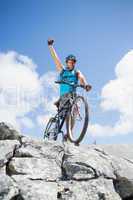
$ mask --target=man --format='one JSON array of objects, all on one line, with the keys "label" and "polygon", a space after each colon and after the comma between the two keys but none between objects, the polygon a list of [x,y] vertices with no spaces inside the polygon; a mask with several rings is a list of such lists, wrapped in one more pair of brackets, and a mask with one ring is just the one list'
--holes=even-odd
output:
[{"label": "man", "polygon": [[[50,51],[50,52],[54,60],[56,67],[56,68],[60,75],[60,79],[61,81],[65,79],[65,81],[70,82],[74,84],[78,83],[78,80],[82,86],[83,85],[86,91],[90,91],[91,89],[91,85],[88,84],[85,78],[82,73],[78,70],[77,70],[75,66],[76,62],[76,57],[74,55],[70,55],[66,57],[66,67],[64,67],[59,58],[53,46],[54,40],[50,39],[48,40],[48,44]],[[70,96],[72,92],[76,92],[76,89],[75,89],[71,86],[67,84],[62,84],[64,83],[60,84],[60,99],[56,102],[55,103],[56,106],[61,106],[66,99],[66,98],[70,97]],[[66,136],[67,138],[67,133]]]}]

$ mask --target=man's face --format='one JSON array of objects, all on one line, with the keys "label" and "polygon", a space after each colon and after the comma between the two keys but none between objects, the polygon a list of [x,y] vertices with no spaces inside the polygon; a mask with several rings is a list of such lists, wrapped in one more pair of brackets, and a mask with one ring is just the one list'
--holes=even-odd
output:
[{"label": "man's face", "polygon": [[75,65],[75,61],[71,60],[68,60],[66,63],[68,69],[71,70],[72,70]]}]

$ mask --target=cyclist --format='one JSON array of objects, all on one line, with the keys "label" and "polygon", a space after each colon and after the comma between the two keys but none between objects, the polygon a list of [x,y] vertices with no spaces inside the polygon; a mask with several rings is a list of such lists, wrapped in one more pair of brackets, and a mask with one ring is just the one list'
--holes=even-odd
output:
[{"label": "cyclist", "polygon": [[[59,58],[53,46],[54,40],[52,39],[48,39],[48,44],[50,51],[51,54],[54,60],[56,67],[56,68],[59,73],[60,77],[60,81],[64,80],[70,82],[74,84],[77,84],[78,82],[79,81],[81,85],[83,85],[86,90],[86,91],[90,91],[92,87],[87,82],[83,74],[77,69],[76,68],[76,61],[77,61],[75,56],[71,54],[67,56],[65,62],[66,60],[66,67],[64,67]],[[61,83],[60,86],[60,96],[59,100],[56,101],[55,104],[57,107],[63,105],[63,104],[70,96],[74,91],[76,93],[75,89],[70,85]],[[67,138],[67,133],[65,136],[66,140]]]}]

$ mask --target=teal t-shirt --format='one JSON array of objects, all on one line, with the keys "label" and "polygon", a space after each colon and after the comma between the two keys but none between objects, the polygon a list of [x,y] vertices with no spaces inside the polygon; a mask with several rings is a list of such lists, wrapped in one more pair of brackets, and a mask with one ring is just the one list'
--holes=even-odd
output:
[{"label": "teal t-shirt", "polygon": [[[64,80],[73,84],[77,84],[78,83],[77,70],[75,68],[72,70],[66,69],[68,68],[63,68],[60,74],[60,81]],[[76,92],[76,89],[74,87],[67,84],[65,84],[61,83],[60,86],[60,96],[62,96],[67,93],[74,92]]]}]

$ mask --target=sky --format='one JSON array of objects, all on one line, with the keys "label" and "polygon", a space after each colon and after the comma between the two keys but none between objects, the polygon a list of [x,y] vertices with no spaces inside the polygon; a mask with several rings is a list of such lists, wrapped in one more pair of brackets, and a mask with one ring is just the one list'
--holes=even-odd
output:
[{"label": "sky", "polygon": [[65,66],[65,58],[68,54],[72,54],[76,55],[78,61],[76,67],[85,75],[88,82],[92,85],[93,89],[90,93],[84,94],[88,101],[90,108],[90,121],[87,133],[83,143],[88,144],[92,143],[96,140],[97,144],[124,143],[133,143],[133,113],[133,83],[132,79],[133,67],[133,28],[132,24],[133,14],[133,0],[112,0],[108,1],[104,0],[66,0],[60,0],[56,1],[46,0],[25,0],[21,1],[15,0],[1,0],[0,3],[0,93],[0,121],[5,121],[13,125],[23,133],[35,137],[42,138],[45,125],[50,116],[54,114],[56,110],[52,103],[59,97],[58,89],[54,82],[57,76],[55,69],[55,65],[51,57],[47,44],[47,38],[52,37],[55,41],[54,47]]}]

